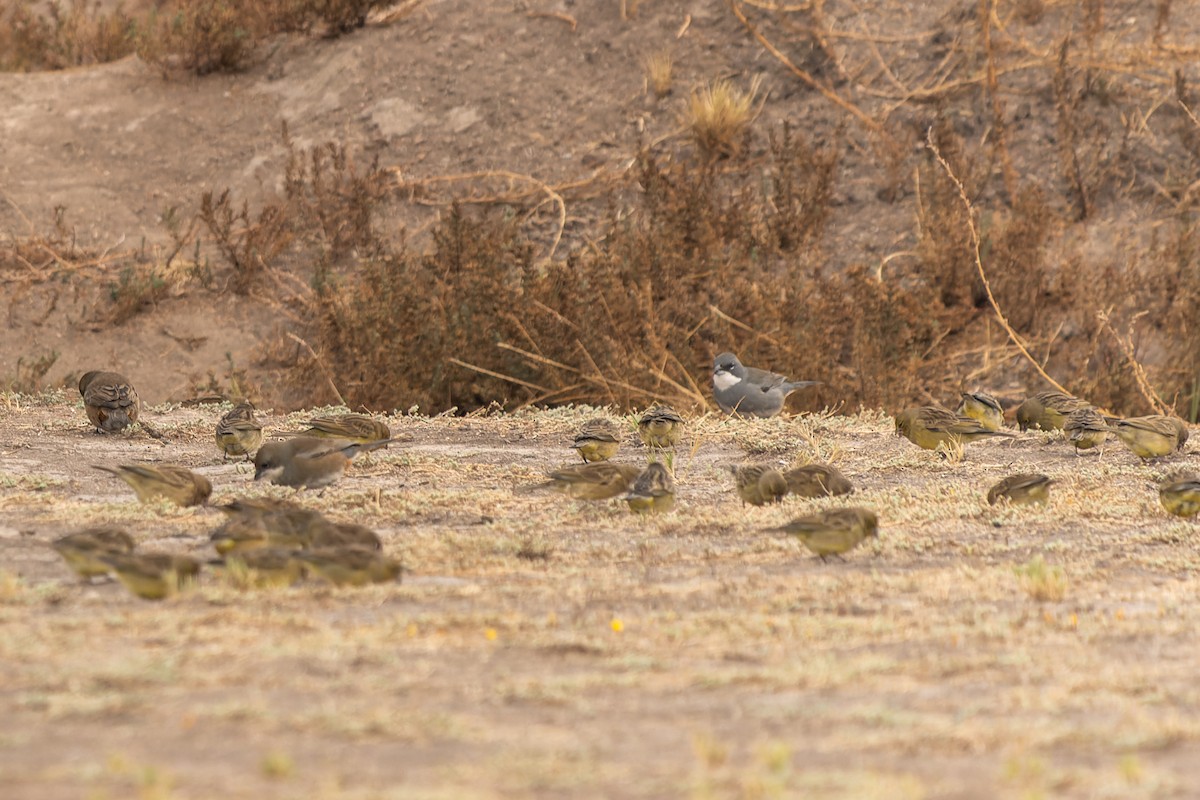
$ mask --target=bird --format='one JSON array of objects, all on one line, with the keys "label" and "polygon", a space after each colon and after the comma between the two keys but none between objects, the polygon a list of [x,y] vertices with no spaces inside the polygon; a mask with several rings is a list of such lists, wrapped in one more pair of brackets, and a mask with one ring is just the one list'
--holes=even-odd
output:
[{"label": "bird", "polygon": [[652,462],[638,476],[629,492],[623,496],[632,512],[669,512],[675,505],[675,482],[667,468],[658,462]]},{"label": "bird", "polygon": [[1175,477],[1163,483],[1159,489],[1159,498],[1162,505],[1169,513],[1181,517],[1193,517],[1200,511],[1200,477],[1193,475],[1184,475]]},{"label": "bird", "polygon": [[382,550],[382,542],[376,532],[364,525],[353,523],[332,523],[314,530],[309,544],[311,548],[334,547],[355,547],[377,551]]},{"label": "bird", "polygon": [[613,498],[627,492],[642,471],[635,465],[598,462],[588,464],[575,464],[563,467],[548,474],[549,480],[543,483],[523,488],[524,492],[534,491],[545,488],[551,488],[561,492],[575,499],[590,500],[604,500]]},{"label": "bird", "polygon": [[1113,429],[1118,438],[1136,455],[1144,460],[1163,457],[1182,449],[1188,438],[1188,428],[1180,419],[1164,415],[1149,415],[1118,420]]},{"label": "bird", "polygon": [[839,557],[860,544],[867,537],[878,537],[878,520],[875,512],[859,507],[826,509],[819,513],[798,518],[776,529],[798,537],[804,545],[824,562],[828,556],[835,555]]},{"label": "bird", "polygon": [[104,433],[120,431],[136,422],[140,411],[140,400],[136,391],[128,379],[117,373],[104,371],[89,371],[82,376],[78,384],[88,418],[97,433]]},{"label": "bird", "polygon": [[957,410],[958,414],[977,420],[984,428],[990,431],[998,431],[1004,427],[1004,415],[1002,407],[998,401],[991,395],[983,392],[968,393],[963,391],[961,402]]},{"label": "bird", "polygon": [[618,432],[613,424],[607,420],[597,418],[585,422],[574,436],[572,448],[576,449],[585,463],[603,461],[610,459],[616,454],[620,446],[620,440]]},{"label": "bird", "polygon": [[368,584],[395,581],[401,574],[402,566],[399,562],[376,551],[353,547],[328,547],[295,553],[294,557],[303,563],[308,570],[339,586],[364,586]]},{"label": "bird", "polygon": [[173,465],[152,466],[136,464],[127,464],[114,467],[91,465],[96,469],[113,474],[125,481],[135,492],[140,502],[147,503],[164,498],[182,507],[204,504],[211,495],[212,485],[208,479],[181,466]]},{"label": "bird", "polygon": [[638,433],[645,446],[654,449],[662,449],[673,448],[678,444],[683,431],[684,421],[674,409],[660,405],[647,410],[640,418],[638,422]]},{"label": "bird", "polygon": [[788,482],[779,470],[763,465],[730,465],[729,469],[735,479],[736,490],[744,505],[748,503],[757,506],[781,502],[789,490]]},{"label": "bird", "polygon": [[269,442],[261,446],[255,456],[255,481],[266,480],[272,483],[297,488],[317,489],[326,487],[341,478],[348,464],[357,453],[371,451],[387,445],[392,439],[383,439],[367,443],[351,442],[344,440],[299,436],[287,440]]},{"label": "bird", "polygon": [[713,396],[723,413],[744,417],[768,418],[776,416],[782,411],[787,396],[798,389],[818,385],[818,381],[791,381],[782,375],[759,369],[744,366],[733,353],[722,353],[714,358],[713,375]]},{"label": "bird", "polygon": [[1099,447],[1101,456],[1103,452],[1103,445],[1106,440],[1111,429],[1103,416],[1095,409],[1091,407],[1079,409],[1068,414],[1063,425],[1063,429],[1069,440],[1074,445],[1076,455],[1080,455],[1080,451]]},{"label": "bird", "polygon": [[273,547],[269,546],[237,552],[226,557],[225,562],[226,568],[238,571],[244,569],[247,573],[248,583],[258,587],[289,586],[300,580],[303,574],[302,562],[296,557],[296,551],[283,547]]},{"label": "bird", "polygon": [[1045,504],[1049,497],[1049,489],[1054,480],[1045,475],[1039,474],[1015,474],[1004,478],[990,488],[987,495],[987,501],[990,505],[994,505],[1002,499],[1006,499],[1010,504],[1015,505]]},{"label": "bird", "polygon": [[1011,437],[1012,433],[1005,431],[990,431],[977,420],[956,414],[945,409],[933,406],[925,406],[906,409],[895,416],[896,433],[903,436],[923,449],[935,450],[940,446],[956,441],[964,444],[978,439],[995,436]]},{"label": "bird", "polygon": [[142,599],[161,600],[173,595],[184,585],[194,579],[199,571],[199,563],[187,556],[177,556],[169,554],[135,554],[113,553],[101,557],[122,584],[131,592]]},{"label": "bird", "polygon": [[[242,497],[218,508],[229,516],[224,524],[211,534],[210,539],[215,549],[222,555],[267,547],[302,548],[312,546],[319,540],[337,541],[336,525],[315,510],[305,508],[291,502],[264,498],[253,500]],[[368,541],[360,536],[359,541]]]},{"label": "bird", "polygon": [[1017,407],[1016,418],[1020,429],[1023,433],[1033,427],[1046,431],[1063,429],[1068,414],[1091,406],[1089,402],[1058,391],[1051,390],[1038,393],[1029,397]]},{"label": "bird", "polygon": [[854,491],[853,485],[835,466],[823,463],[812,463],[785,471],[783,475],[791,494],[807,498],[844,495]]},{"label": "bird", "polygon": [[309,420],[309,428],[300,435],[318,438],[334,438],[362,444],[371,443],[391,439],[391,430],[387,425],[370,416],[356,413],[318,416]]},{"label": "bird", "polygon": [[218,447],[223,453],[226,460],[229,456],[245,456],[249,461],[252,453],[260,447],[263,439],[263,427],[254,419],[254,406],[247,402],[242,402],[228,412],[218,421],[215,432],[215,440]]},{"label": "bird", "polygon": [[135,547],[135,540],[126,532],[116,527],[92,527],[56,539],[50,546],[65,560],[67,565],[84,580],[109,574],[110,568],[101,560],[101,556],[116,553],[131,553]]}]

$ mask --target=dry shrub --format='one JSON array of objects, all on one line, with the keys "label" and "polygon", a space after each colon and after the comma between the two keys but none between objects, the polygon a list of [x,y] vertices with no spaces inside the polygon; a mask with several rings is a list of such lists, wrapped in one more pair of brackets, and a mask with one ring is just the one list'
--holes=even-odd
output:
[{"label": "dry shrub", "polygon": [[261,5],[253,0],[181,0],[150,20],[138,43],[138,54],[142,59],[163,69],[165,75],[172,69],[183,69],[202,75],[214,72],[234,72],[243,70],[251,65],[258,41],[270,30]]},{"label": "dry shrub", "polygon": [[754,106],[761,84],[761,76],[755,76],[748,91],[743,91],[728,80],[720,79],[694,90],[691,95],[685,114],[685,120],[701,153],[710,158],[726,158],[738,154],[756,113]]},{"label": "dry shrub", "polygon": [[28,0],[0,0],[0,71],[24,71],[53,70],[76,66],[113,61],[134,51],[138,27],[135,20],[119,7],[106,12],[99,1],[73,0],[68,4],[53,1],[45,5]]},{"label": "dry shrub", "polygon": [[202,194],[199,218],[208,230],[221,254],[233,271],[228,287],[237,294],[247,294],[259,276],[268,269],[291,241],[291,224],[282,205],[276,203],[266,204],[252,220],[247,200],[238,210],[227,188],[215,200],[211,191]]}]

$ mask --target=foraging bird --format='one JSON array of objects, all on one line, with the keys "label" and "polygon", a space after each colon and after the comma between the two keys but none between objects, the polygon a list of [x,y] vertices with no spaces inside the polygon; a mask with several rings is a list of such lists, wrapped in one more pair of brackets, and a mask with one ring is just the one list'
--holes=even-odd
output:
[{"label": "foraging bird", "polygon": [[623,496],[632,512],[651,512],[661,513],[670,511],[675,506],[675,482],[667,468],[660,463],[653,462],[640,474],[629,491]]},{"label": "foraging bird", "polygon": [[190,557],[165,554],[127,554],[115,553],[100,557],[128,590],[142,599],[161,600],[173,595],[186,583],[192,581],[199,571],[199,563]]},{"label": "foraging bird", "polygon": [[1012,433],[1004,431],[990,431],[977,420],[962,416],[941,408],[930,406],[908,408],[895,416],[896,433],[903,436],[923,449],[936,450],[939,445],[948,444],[957,441],[965,444],[982,438],[995,436],[1012,437]]},{"label": "foraging bird", "polygon": [[578,464],[564,467],[549,473],[547,482],[533,486],[525,487],[521,490],[526,492],[546,488],[552,488],[576,499],[591,500],[604,500],[613,498],[626,492],[641,473],[637,466],[626,464],[615,464],[611,462],[597,462],[589,464]]},{"label": "foraging bird", "polygon": [[352,523],[332,523],[326,526],[322,526],[313,532],[309,546],[313,548],[334,547],[354,547],[377,551],[382,550],[382,542],[376,532],[364,525]]},{"label": "foraging bird", "polygon": [[809,498],[844,495],[854,491],[852,484],[835,466],[822,463],[813,463],[785,471],[783,476],[787,483],[790,493],[802,497]]},{"label": "foraging bird", "polygon": [[135,492],[140,502],[147,503],[160,499],[165,499],[183,507],[204,504],[211,495],[212,486],[208,479],[181,466],[173,465],[152,466],[132,464],[109,467],[101,465],[91,465],[96,469],[113,474],[125,481]]},{"label": "foraging bird", "polygon": [[114,432],[121,430],[137,421],[140,410],[140,400],[136,391],[128,380],[115,372],[91,371],[83,375],[78,384],[88,418],[98,433]]},{"label": "foraging bird", "polygon": [[1182,449],[1188,438],[1188,427],[1178,418],[1161,415],[1150,415],[1141,417],[1133,417],[1117,421],[1113,430],[1121,441],[1136,455],[1144,460],[1162,457]]},{"label": "foraging bird", "polygon": [[338,586],[364,586],[370,583],[379,583],[397,580],[403,567],[398,561],[374,551],[352,547],[330,547],[295,553],[294,557],[303,563],[307,569]]},{"label": "foraging bird", "polygon": [[309,422],[310,427],[300,435],[318,438],[334,438],[362,444],[377,442],[391,438],[390,428],[384,423],[366,415],[354,413],[313,417]]},{"label": "foraging bird", "polygon": [[1195,516],[1200,510],[1200,478],[1193,475],[1179,476],[1162,484],[1159,490],[1160,503],[1171,514],[1185,518]]},{"label": "foraging bird", "polygon": [[989,394],[981,392],[969,393],[964,392],[956,413],[976,420],[986,429],[990,431],[999,431],[1004,425],[1004,417],[1003,410],[999,402]]},{"label": "foraging bird", "polygon": [[254,419],[254,406],[247,402],[242,402],[224,415],[217,424],[215,432],[215,441],[225,460],[230,456],[245,456],[249,460],[252,453],[260,447],[263,439],[263,427]]},{"label": "foraging bird", "polygon": [[1055,390],[1038,393],[1027,398],[1017,409],[1016,417],[1020,430],[1024,432],[1033,427],[1046,431],[1063,429],[1068,414],[1092,406],[1086,401]]},{"label": "foraging bird", "polygon": [[804,545],[824,562],[830,554],[838,556],[856,547],[867,537],[878,537],[878,520],[875,512],[859,507],[826,509],[818,514],[801,517],[775,529],[798,537]]},{"label": "foraging bird", "polygon": [[214,547],[222,555],[272,546],[290,548],[312,547],[317,539],[337,536],[336,526],[317,511],[305,508],[290,502],[262,498],[257,500],[238,499],[218,508],[229,516],[228,520],[209,537]]},{"label": "foraging bird", "polygon": [[257,587],[289,586],[300,580],[303,575],[302,563],[296,556],[296,551],[281,547],[264,547],[237,552],[226,559],[226,566],[236,569],[240,566],[245,568],[249,573],[249,582]]},{"label": "foraging bird", "polygon": [[646,411],[639,420],[638,425],[639,435],[645,446],[654,449],[674,448],[680,440],[685,422],[672,408],[665,406],[657,406]]},{"label": "foraging bird", "polygon": [[107,575],[111,568],[100,559],[104,555],[133,552],[136,543],[131,536],[123,530],[113,527],[94,527],[61,537],[50,545],[66,562],[69,567],[82,578],[87,580],[93,577]]},{"label": "foraging bird", "polygon": [[735,479],[736,490],[744,505],[748,503],[757,506],[781,502],[789,490],[788,482],[779,470],[763,465],[730,465],[729,469]]},{"label": "foraging bird", "polygon": [[794,391],[821,383],[816,381],[791,381],[782,375],[759,369],[744,366],[733,353],[722,353],[714,358],[713,375],[713,394],[718,405],[725,413],[745,417],[767,418],[776,416],[782,411],[787,396]]},{"label": "foraging bird", "polygon": [[1096,410],[1090,406],[1072,412],[1066,416],[1063,428],[1070,442],[1074,445],[1076,455],[1080,455],[1080,451],[1100,447],[1100,455],[1104,452],[1102,446],[1106,440],[1111,429],[1103,416]]},{"label": "foraging bird", "polygon": [[994,505],[1002,499],[1006,499],[1013,505],[1045,504],[1049,497],[1049,489],[1054,480],[1042,474],[1016,474],[1004,478],[990,488],[987,495],[987,501],[990,505]]},{"label": "foraging bird", "polygon": [[384,439],[366,443],[301,436],[282,441],[275,441],[263,444],[255,456],[255,481],[267,480],[275,484],[298,488],[316,489],[325,487],[340,479],[352,458],[360,452],[368,452],[387,445],[392,439]]},{"label": "foraging bird", "polygon": [[572,448],[576,449],[585,463],[592,462],[605,461],[613,457],[620,447],[620,439],[617,430],[614,425],[607,420],[601,419],[593,419],[584,423],[574,437]]}]

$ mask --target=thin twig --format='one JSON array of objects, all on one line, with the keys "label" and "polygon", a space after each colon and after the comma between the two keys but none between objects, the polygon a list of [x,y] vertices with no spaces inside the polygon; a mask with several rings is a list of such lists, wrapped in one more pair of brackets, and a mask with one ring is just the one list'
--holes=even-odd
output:
[{"label": "thin twig", "polygon": [[287,332],[287,336],[298,344],[304,347],[311,355],[324,375],[329,384],[331,390],[341,406],[347,406],[347,403],[337,388],[330,372],[326,367],[323,362],[313,349],[305,340],[291,332]]}]

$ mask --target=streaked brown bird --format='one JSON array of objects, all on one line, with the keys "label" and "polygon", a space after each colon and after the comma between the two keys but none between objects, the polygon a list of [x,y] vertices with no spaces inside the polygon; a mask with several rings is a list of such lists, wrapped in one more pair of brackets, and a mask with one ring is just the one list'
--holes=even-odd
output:
[{"label": "streaked brown bird", "polygon": [[667,468],[660,463],[652,462],[640,474],[629,491],[624,497],[631,511],[663,513],[670,511],[675,506],[675,481]]},{"label": "streaked brown bird", "polygon": [[1015,474],[1004,478],[990,488],[987,495],[987,502],[993,506],[1003,498],[1013,505],[1045,504],[1048,500],[1050,487],[1054,480],[1045,475],[1039,474]]},{"label": "streaked brown bird", "polygon": [[101,557],[120,582],[132,593],[143,599],[161,600],[176,594],[180,588],[194,580],[199,571],[199,562],[187,556],[166,554],[136,554],[109,554]]},{"label": "streaked brown bird", "polygon": [[998,400],[989,394],[983,392],[965,393],[961,394],[961,401],[957,410],[958,414],[977,420],[984,428],[990,431],[1000,431],[1004,426],[1004,416],[1003,409]]},{"label": "streaked brown bird", "polygon": [[163,499],[183,507],[204,504],[211,495],[212,486],[208,479],[181,466],[173,465],[152,466],[135,464],[128,464],[115,467],[92,465],[96,469],[113,474],[125,481],[135,492],[140,502],[147,503]]},{"label": "streaked brown bird", "polygon": [[1113,430],[1119,439],[1136,455],[1144,460],[1163,457],[1183,448],[1189,435],[1187,426],[1178,418],[1162,415],[1138,416],[1117,421]]},{"label": "streaked brown bird", "polygon": [[802,497],[811,498],[842,495],[852,493],[854,489],[850,481],[835,466],[825,463],[816,462],[784,471],[783,476],[787,483],[790,493]]},{"label": "streaked brown bird", "polygon": [[263,439],[263,428],[254,417],[254,406],[247,402],[242,402],[229,411],[218,421],[215,432],[215,440],[218,447],[223,453],[226,460],[229,456],[246,456],[247,460],[251,459],[251,454],[259,448]]},{"label": "streaked brown bird", "polygon": [[626,492],[642,471],[636,465],[597,462],[588,464],[577,464],[563,467],[548,474],[547,482],[523,488],[519,491],[527,492],[547,488],[551,488],[575,499],[590,500],[604,500],[613,498]]},{"label": "streaked brown bird", "polygon": [[819,513],[798,518],[776,529],[795,536],[823,562],[830,556],[841,556],[861,543],[865,538],[878,536],[878,518],[874,512],[860,507],[851,507],[825,510]]},{"label": "streaked brown bird", "polygon": [[368,452],[385,446],[393,440],[385,439],[366,443],[350,442],[343,440],[300,436],[281,441],[273,441],[262,445],[255,456],[255,480],[266,480],[272,483],[297,488],[317,489],[325,487],[339,480],[353,457],[360,452]]},{"label": "streaked brown bird", "polygon": [[607,420],[596,418],[584,423],[574,437],[572,446],[580,455],[585,463],[592,462],[605,461],[613,457],[619,449],[620,445],[619,432],[613,424]]},{"label": "streaked brown bird", "polygon": [[382,550],[382,542],[375,531],[364,525],[353,523],[332,523],[327,526],[322,526],[313,532],[310,545],[313,549],[327,547],[354,547],[378,551]]},{"label": "streaked brown bird", "polygon": [[210,537],[214,548],[222,555],[273,546],[294,549],[313,546],[316,540],[339,535],[333,530],[337,527],[319,512],[290,502],[265,498],[255,499],[241,498],[219,507],[229,518]]},{"label": "streaked brown bird", "polygon": [[299,581],[303,575],[303,564],[296,556],[296,551],[281,547],[264,547],[235,552],[226,558],[226,566],[233,569],[244,568],[248,573],[249,584],[260,587],[270,587],[289,586]]},{"label": "streaked brown bird", "polygon": [[330,547],[297,552],[294,557],[303,563],[308,570],[338,586],[364,586],[370,583],[383,583],[397,580],[401,576],[402,566],[399,562],[376,551],[352,547]]},{"label": "streaked brown bird", "polygon": [[757,506],[781,502],[789,490],[788,482],[779,470],[765,465],[731,465],[728,467],[734,478],[737,492],[744,505],[748,503]]},{"label": "streaked brown bird", "polygon": [[140,400],[136,391],[128,379],[115,372],[97,371],[89,371],[82,376],[78,385],[88,418],[97,433],[115,432],[124,429],[137,421],[140,410]]},{"label": "streaked brown bird", "polygon": [[1035,393],[1020,404],[1016,412],[1016,418],[1021,431],[1026,431],[1033,427],[1046,431],[1063,429],[1067,417],[1070,413],[1092,406],[1087,401],[1053,390]]},{"label": "streaked brown bird", "polygon": [[1005,431],[990,431],[977,420],[962,416],[939,407],[926,406],[906,409],[895,416],[895,431],[923,449],[935,450],[941,445],[950,445],[956,441],[964,444],[988,437],[1012,437],[1012,433]]},{"label": "streaked brown bird", "polygon": [[123,530],[113,527],[92,527],[59,538],[50,545],[66,562],[75,573],[86,580],[95,577],[107,575],[111,568],[100,559],[104,555],[133,552],[135,545],[133,538]]},{"label": "streaked brown bird", "polygon": [[1111,430],[1104,417],[1095,409],[1091,407],[1075,410],[1066,416],[1063,429],[1069,440],[1074,445],[1076,455],[1080,455],[1081,450],[1100,448],[1100,455],[1103,455],[1103,446]]},{"label": "streaked brown bird", "polygon": [[674,448],[680,440],[684,426],[684,421],[673,409],[667,406],[657,406],[646,411],[638,421],[638,430],[640,438],[647,447],[654,449]]},{"label": "streaked brown bird", "polygon": [[1180,517],[1194,517],[1200,510],[1200,477],[1192,475],[1178,476],[1163,483],[1159,489],[1160,504],[1170,513]]},{"label": "streaked brown bird", "polygon": [[337,414],[313,417],[309,422],[310,427],[300,435],[318,438],[334,438],[362,444],[367,444],[391,439],[391,430],[386,424],[370,416],[356,413]]}]

